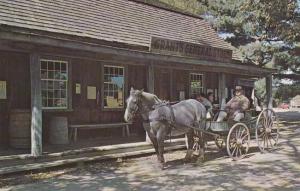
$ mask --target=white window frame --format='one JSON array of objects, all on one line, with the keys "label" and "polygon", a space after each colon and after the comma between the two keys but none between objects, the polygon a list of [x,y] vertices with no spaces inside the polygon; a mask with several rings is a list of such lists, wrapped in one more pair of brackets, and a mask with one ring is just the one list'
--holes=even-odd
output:
[{"label": "white window frame", "polygon": [[205,88],[204,84],[205,80],[205,74],[203,73],[193,73],[195,72],[189,74],[189,82],[190,96],[194,95],[193,94],[191,85],[192,81],[192,77],[193,75],[200,76],[201,76],[201,80],[202,80],[201,82],[202,86],[200,88],[200,92],[198,92],[196,93],[201,93],[201,92],[204,93],[205,92]]},{"label": "white window frame", "polygon": [[[125,79],[125,66],[115,65],[109,65],[105,64],[107,65],[103,65],[102,71],[103,79],[103,89],[102,87],[103,91],[102,98],[103,109],[106,110],[115,110],[124,109],[125,103],[125,82],[126,84]],[[113,83],[106,81],[105,80],[105,75],[109,75],[110,74],[105,74],[105,67],[112,68],[124,69],[123,70],[123,93],[122,91],[123,99],[122,97],[123,101],[123,106],[117,107],[109,107],[104,105],[105,101],[105,92],[106,92],[105,88],[105,84],[113,84]],[[114,91],[115,90],[111,91],[114,92]]]},{"label": "white window frame", "polygon": [[[64,60],[54,59],[40,59],[40,66],[42,66],[42,62],[57,62],[66,64],[66,75],[67,79],[65,80],[59,79],[61,80],[55,79],[49,79],[47,75],[47,78],[42,78],[42,67],[40,68],[41,76],[41,82],[44,81],[57,81],[62,82],[60,81],[66,82],[65,93],[66,91],[66,106],[60,107],[55,106],[51,107],[48,106],[46,107],[43,106],[43,102],[42,105],[42,109],[49,110],[63,110],[68,109],[69,105],[69,62]],[[54,70],[50,70],[55,72],[56,71],[54,67]],[[48,72],[49,71],[47,67],[47,74]],[[49,99],[47,96],[47,100]],[[42,89],[43,91],[43,86]],[[56,98],[51,98],[54,99]]]}]

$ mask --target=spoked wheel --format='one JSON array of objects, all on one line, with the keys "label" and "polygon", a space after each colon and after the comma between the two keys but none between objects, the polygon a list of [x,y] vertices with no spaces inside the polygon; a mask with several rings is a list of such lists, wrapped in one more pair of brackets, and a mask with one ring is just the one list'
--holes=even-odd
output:
[{"label": "spoked wheel", "polygon": [[217,147],[221,150],[222,149],[224,149],[226,144],[224,139],[222,137],[218,137],[215,139],[215,143]]},{"label": "spoked wheel", "polygon": [[227,151],[229,156],[234,160],[238,160],[243,158],[248,152],[250,144],[250,133],[248,128],[245,124],[241,123],[236,123],[236,124],[232,126],[227,137]]},{"label": "spoked wheel", "polygon": [[256,138],[258,146],[261,152],[269,152],[275,149],[278,143],[279,133],[278,120],[276,115],[274,111],[270,109],[264,109],[259,115],[256,124]]}]

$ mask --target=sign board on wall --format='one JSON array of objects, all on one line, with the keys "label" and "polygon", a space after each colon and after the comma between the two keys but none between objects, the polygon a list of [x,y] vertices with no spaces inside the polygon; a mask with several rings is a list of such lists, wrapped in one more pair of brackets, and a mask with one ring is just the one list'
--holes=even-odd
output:
[{"label": "sign board on wall", "polygon": [[87,99],[96,100],[97,93],[96,92],[96,87],[92,86],[88,86],[87,89]]},{"label": "sign board on wall", "polygon": [[208,46],[180,41],[156,37],[152,37],[151,39],[151,43],[150,50],[152,52],[163,54],[180,56],[187,57],[193,57],[205,60],[208,60],[224,62],[231,62],[232,58],[232,50],[219,48]]},{"label": "sign board on wall", "polygon": [[6,81],[0,81],[0,99],[7,99],[7,90]]},{"label": "sign board on wall", "polygon": [[76,82],[75,89],[75,93],[77,94],[81,94],[81,84],[77,83]]}]

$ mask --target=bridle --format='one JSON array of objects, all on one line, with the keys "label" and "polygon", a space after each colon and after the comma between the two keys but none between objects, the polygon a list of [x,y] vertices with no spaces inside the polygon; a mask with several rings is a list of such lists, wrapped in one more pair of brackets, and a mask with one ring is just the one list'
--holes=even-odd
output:
[{"label": "bridle", "polygon": [[148,109],[144,109],[141,96],[140,95],[136,95],[136,99],[135,106],[133,107],[129,107],[129,112],[132,117],[132,118],[136,117],[136,116],[138,113],[142,115],[148,113],[149,111]]},{"label": "bridle", "polygon": [[137,96],[136,94],[136,103],[135,101],[133,108],[132,106],[128,108],[130,109],[128,110],[130,114],[134,118],[140,110],[141,104],[141,100],[140,96]]}]

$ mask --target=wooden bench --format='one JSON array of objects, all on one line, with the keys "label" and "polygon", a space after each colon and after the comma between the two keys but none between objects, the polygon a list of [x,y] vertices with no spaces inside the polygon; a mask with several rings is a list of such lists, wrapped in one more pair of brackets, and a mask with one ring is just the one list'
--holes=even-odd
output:
[{"label": "wooden bench", "polygon": [[77,140],[78,129],[82,130],[99,129],[116,128],[122,127],[122,136],[130,136],[129,125],[133,124],[131,123],[119,122],[121,123],[116,123],[98,124],[75,124],[69,125],[69,130],[70,134],[69,136],[71,140],[72,138],[75,143]]}]

